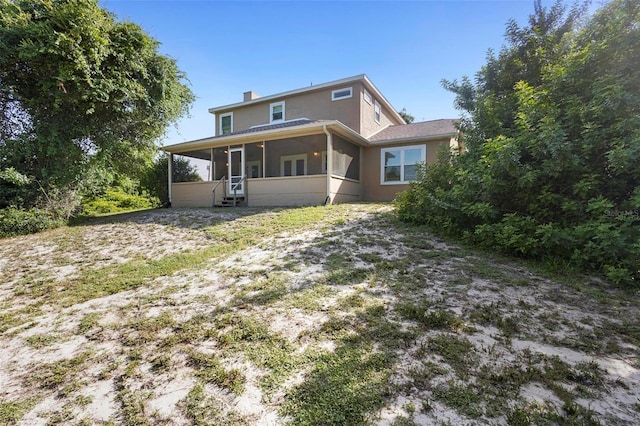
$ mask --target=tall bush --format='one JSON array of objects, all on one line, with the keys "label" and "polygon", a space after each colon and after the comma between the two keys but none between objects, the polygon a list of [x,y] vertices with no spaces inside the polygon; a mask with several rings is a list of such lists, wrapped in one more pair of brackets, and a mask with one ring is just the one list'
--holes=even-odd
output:
[{"label": "tall bush", "polygon": [[468,79],[444,84],[457,94],[456,103],[464,112],[463,128],[468,152],[460,157],[444,158],[443,163],[423,170],[417,183],[398,199],[399,214],[404,219],[436,226],[481,245],[525,257],[562,260],[583,268],[602,271],[615,282],[637,285],[640,279],[640,166],[640,66],[640,3],[632,0],[617,0],[606,5],[581,26],[577,26],[582,9],[574,8],[568,12],[559,2],[548,10],[537,4],[527,28],[521,28],[511,21],[507,27],[507,44],[497,57],[491,55],[473,83]]}]

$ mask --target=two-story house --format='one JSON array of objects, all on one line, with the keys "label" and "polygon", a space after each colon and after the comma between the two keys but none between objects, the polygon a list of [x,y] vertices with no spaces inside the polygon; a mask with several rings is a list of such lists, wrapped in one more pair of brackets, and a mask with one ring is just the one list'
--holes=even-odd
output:
[{"label": "two-story house", "polygon": [[407,124],[365,74],[348,78],[268,96],[260,96],[253,92],[245,92],[243,102],[212,108],[208,111],[216,116],[215,136],[163,147],[171,156],[178,155],[207,160],[210,164],[210,180],[203,182],[172,182],[169,174],[170,201],[174,207],[210,206],[235,199],[250,206],[316,205],[326,203],[358,201],[390,201],[416,177],[416,163],[436,161],[440,146],[457,148],[457,132],[453,118]]}]

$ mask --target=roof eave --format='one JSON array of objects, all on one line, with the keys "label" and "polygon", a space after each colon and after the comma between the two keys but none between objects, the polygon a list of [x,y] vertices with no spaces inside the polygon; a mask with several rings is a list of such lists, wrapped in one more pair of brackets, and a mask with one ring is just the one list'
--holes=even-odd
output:
[{"label": "roof eave", "polygon": [[263,131],[225,136],[212,137],[195,140],[167,146],[161,148],[164,152],[175,153],[194,151],[208,148],[238,144],[252,143],[284,138],[309,135],[322,132],[324,127],[328,128],[354,142],[363,146],[369,145],[368,141],[356,132],[337,120],[316,122],[288,128],[272,129],[267,131]]},{"label": "roof eave", "polygon": [[215,114],[218,112],[259,103],[266,102],[307,92],[325,89],[326,88],[361,80],[367,77],[364,73],[359,75],[316,85],[292,90],[262,97],[248,101],[239,102],[222,106],[209,108],[208,113]]},{"label": "roof eave", "polygon": [[423,136],[417,136],[402,138],[395,138],[385,139],[381,140],[369,141],[369,144],[374,145],[395,144],[428,141],[439,139],[443,139],[448,137],[451,138],[456,136],[459,133],[457,132],[450,132],[433,135]]}]

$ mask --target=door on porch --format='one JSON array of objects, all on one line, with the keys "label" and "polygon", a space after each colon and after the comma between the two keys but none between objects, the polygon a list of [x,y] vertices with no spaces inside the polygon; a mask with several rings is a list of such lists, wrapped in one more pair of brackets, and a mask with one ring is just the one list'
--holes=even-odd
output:
[{"label": "door on porch", "polygon": [[244,195],[244,182],[242,181],[243,175],[243,171],[245,170],[244,157],[244,150],[241,146],[240,148],[231,148],[228,152],[228,163],[229,185],[229,194]]}]

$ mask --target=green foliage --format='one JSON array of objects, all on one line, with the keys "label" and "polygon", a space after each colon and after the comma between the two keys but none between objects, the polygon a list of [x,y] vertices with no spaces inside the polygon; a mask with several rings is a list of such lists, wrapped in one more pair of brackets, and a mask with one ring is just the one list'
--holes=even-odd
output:
[{"label": "green foliage", "polygon": [[398,114],[403,118],[406,123],[413,123],[415,119],[413,115],[409,114],[406,110],[406,108],[401,109],[403,110],[398,111]]},{"label": "green foliage", "polygon": [[483,246],[519,256],[545,260],[563,260],[578,267],[603,271],[613,282],[637,285],[640,279],[640,168],[635,166],[640,158],[640,119],[636,108],[640,103],[640,69],[636,65],[640,60],[640,4],[629,0],[609,2],[581,27],[577,26],[585,7],[579,6],[569,11],[559,2],[547,11],[538,3],[526,29],[511,22],[507,25],[507,44],[496,58],[491,51],[474,84],[466,77],[461,83],[444,81],[444,86],[456,93],[456,104],[465,114],[462,124],[467,152],[459,156],[443,153],[439,163],[421,170],[418,181],[397,200],[400,217],[405,220],[428,224]]},{"label": "green foliage", "polygon": [[[98,165],[130,175],[144,169],[155,153],[155,141],[164,134],[166,127],[185,113],[193,98],[192,92],[183,82],[185,78],[174,60],[158,53],[159,43],[132,22],[116,22],[113,15],[99,7],[98,0],[0,0],[0,130],[0,169],[13,168],[39,185],[29,187],[32,196],[42,190],[47,194],[53,187],[63,191],[78,184],[87,172]],[[38,197],[18,198],[19,206],[30,207],[38,203]]]},{"label": "green foliage", "polygon": [[83,204],[83,211],[86,215],[93,216],[97,215],[127,211],[132,210],[152,208],[158,205],[158,200],[142,195],[131,194],[126,192],[121,188],[115,187],[106,190],[104,195]]},{"label": "green foliage", "polygon": [[27,210],[20,209],[13,207],[9,207],[0,210],[0,237],[8,237],[18,235],[30,234],[63,225],[62,220],[53,216],[49,211],[34,208]]},{"label": "green foliage", "polygon": [[[162,152],[154,161],[152,166],[148,168],[145,174],[141,180],[142,187],[151,195],[159,199],[162,204],[168,203],[168,156]],[[186,157],[174,156],[172,167],[172,182],[197,182],[202,180],[195,168]]]}]

